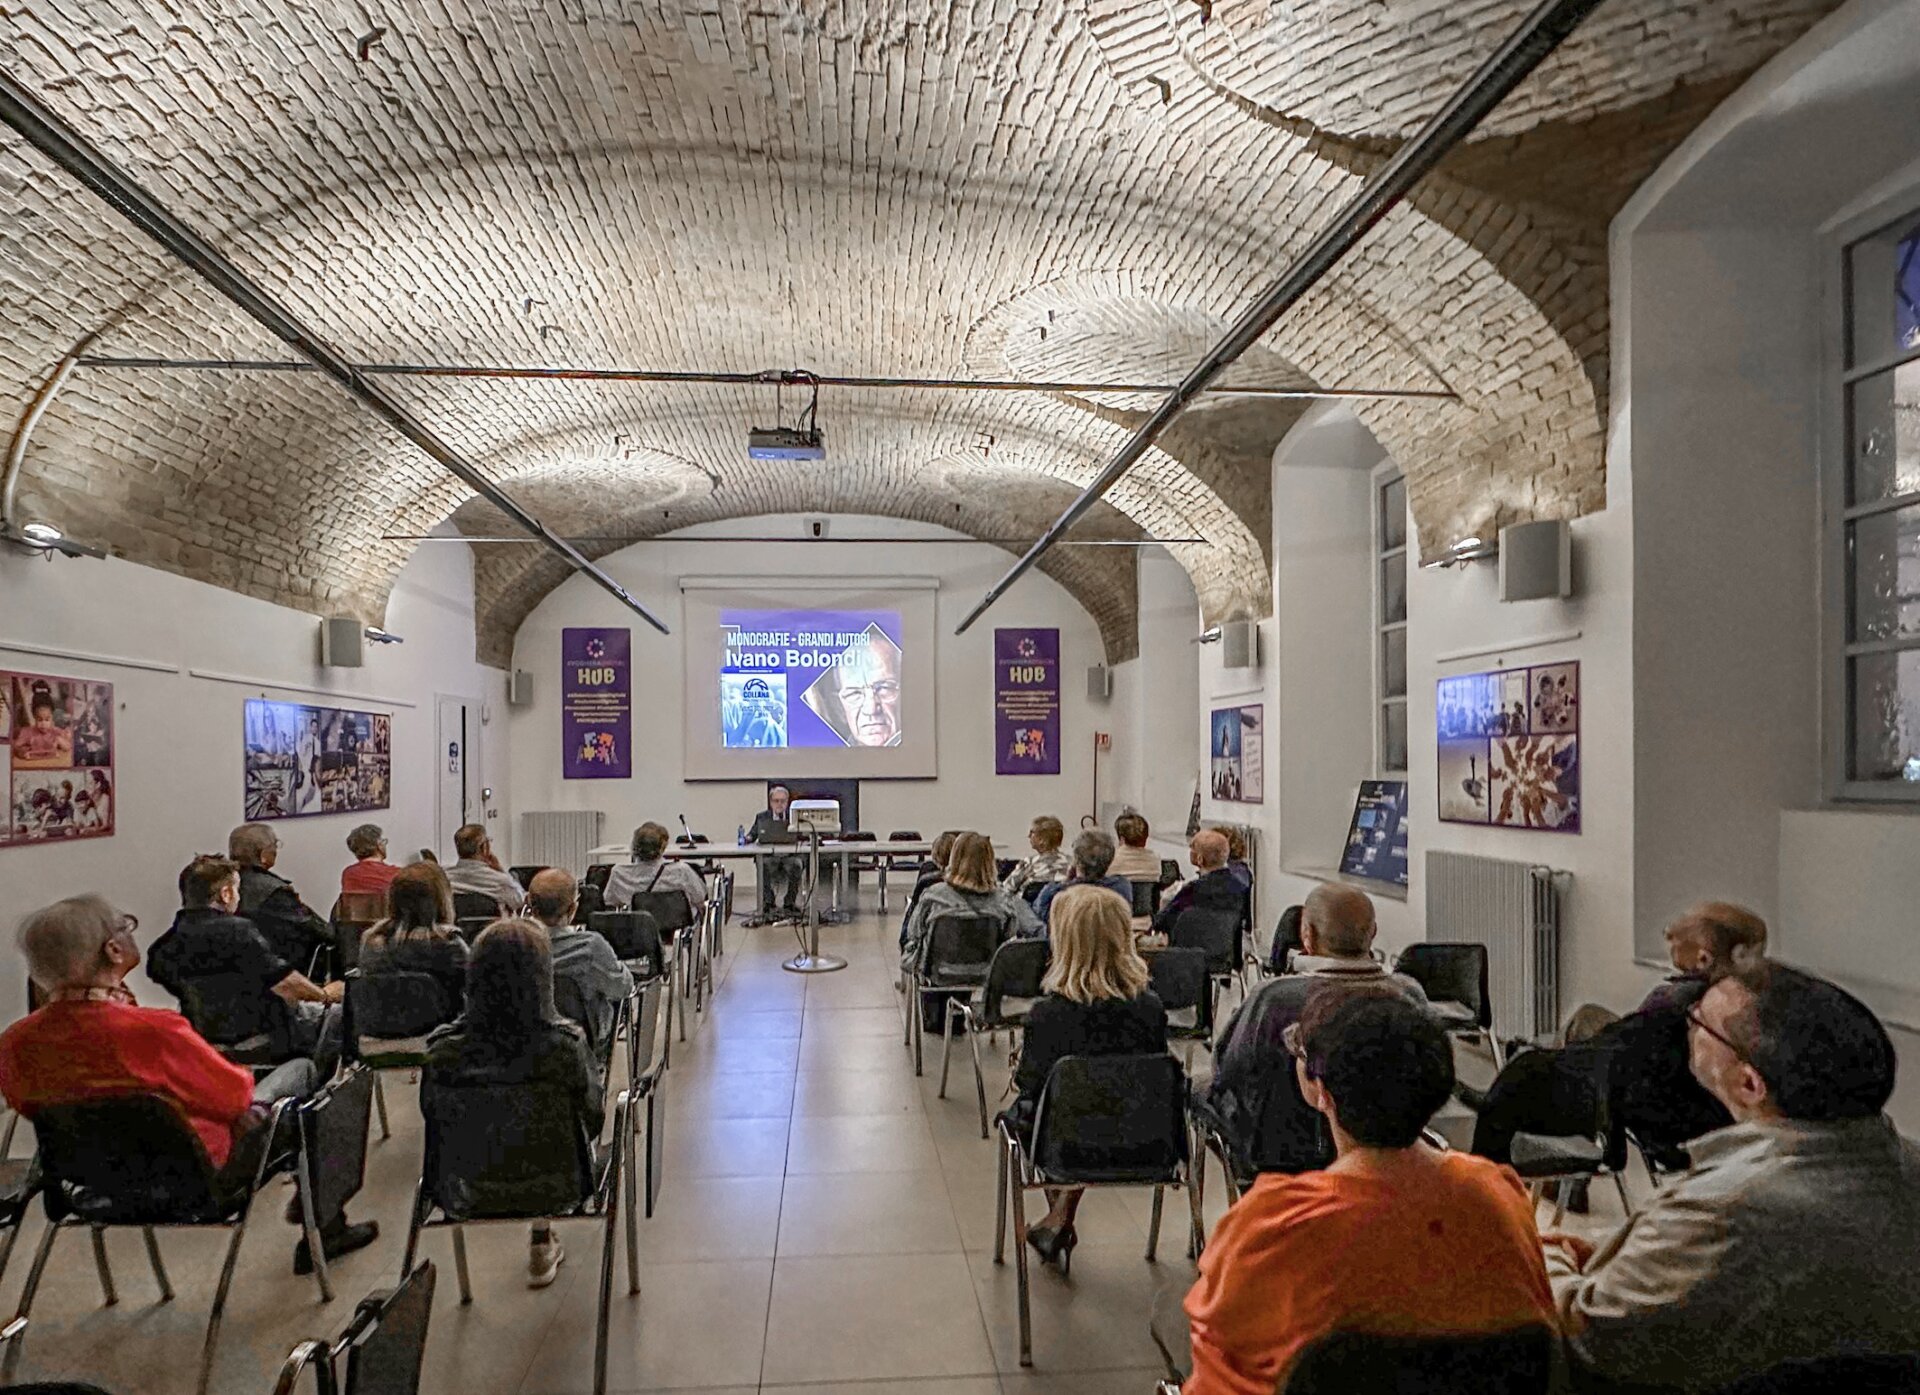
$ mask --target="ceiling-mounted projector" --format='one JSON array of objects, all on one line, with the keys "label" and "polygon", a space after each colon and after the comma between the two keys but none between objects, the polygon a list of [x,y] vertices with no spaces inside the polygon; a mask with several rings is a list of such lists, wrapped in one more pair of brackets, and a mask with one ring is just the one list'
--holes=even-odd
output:
[{"label": "ceiling-mounted projector", "polygon": [[823,461],[826,457],[823,434],[816,425],[805,428],[791,427],[751,428],[748,437],[748,454],[751,459],[769,461]]}]

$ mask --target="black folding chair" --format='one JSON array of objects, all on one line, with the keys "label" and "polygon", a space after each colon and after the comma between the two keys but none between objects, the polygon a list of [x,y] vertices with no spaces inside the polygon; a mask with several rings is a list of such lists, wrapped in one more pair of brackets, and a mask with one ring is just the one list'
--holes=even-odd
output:
[{"label": "black folding chair", "polygon": [[[437,1275],[434,1265],[427,1260],[405,1276],[396,1288],[379,1290],[362,1299],[349,1323],[336,1341],[311,1340],[297,1345],[286,1358],[273,1395],[293,1395],[303,1374],[312,1372],[314,1395],[418,1395]],[[344,1383],[339,1371],[345,1361]]]},{"label": "black folding chair", "polygon": [[1304,912],[1304,906],[1296,904],[1285,909],[1276,924],[1267,959],[1261,966],[1263,975],[1277,977],[1290,972],[1291,955],[1304,950],[1300,927]]},{"label": "black folding chair", "polygon": [[696,1011],[703,1011],[706,993],[712,979],[710,919],[711,906],[704,911],[698,922],[684,894],[676,890],[636,892],[630,899],[629,910],[650,915],[658,926],[661,937],[672,939],[674,965],[679,971],[678,989],[682,998],[693,996]]},{"label": "black folding chair", "polygon": [[[893,855],[887,859],[887,870],[902,871],[918,870],[919,862],[917,857],[909,855]],[[892,830],[885,840],[891,843],[917,843],[922,841],[922,835],[918,830]]]},{"label": "black folding chair", "polygon": [[480,917],[461,917],[456,919],[456,927],[462,938],[470,945],[499,918],[496,914]]},{"label": "black folding chair", "polygon": [[1168,943],[1170,948],[1196,948],[1204,953],[1210,980],[1222,985],[1233,980],[1241,969],[1244,921],[1240,912],[1192,905],[1177,916],[1169,930]]},{"label": "black folding chair", "polygon": [[602,887],[589,883],[580,884],[577,893],[577,903],[574,918],[574,924],[584,926],[588,924],[592,916],[605,910],[604,892]]},{"label": "black folding chair", "polygon": [[183,980],[179,996],[181,1011],[195,1031],[230,1062],[256,1071],[271,1067],[286,1058],[285,1005],[262,988],[257,978],[236,974],[217,974]]},{"label": "black folding chair", "polygon": [[1423,942],[1407,946],[1394,963],[1394,970],[1418,982],[1428,998],[1431,1011],[1449,1033],[1485,1036],[1497,1070],[1505,1065],[1505,1050],[1493,1029],[1489,983],[1489,952],[1484,944],[1456,942]]},{"label": "black folding chair", "polygon": [[483,919],[489,924],[503,917],[499,904],[493,896],[482,893],[455,891],[453,895],[453,900],[456,922]]},{"label": "black folding chair", "polygon": [[[473,1302],[463,1229],[469,1224],[594,1219],[603,1231],[594,1363],[594,1393],[604,1395],[607,1383],[607,1348],[622,1172],[631,1138],[628,1121],[629,1096],[623,1092],[615,1101],[611,1144],[602,1148],[592,1139],[573,1099],[562,1090],[538,1084],[445,1085],[428,1078],[422,1082],[421,1104],[426,1126],[423,1168],[413,1207],[402,1271],[412,1274],[422,1233],[429,1228],[453,1227],[457,1279],[463,1305]],[[638,1293],[637,1237],[630,1207],[628,1214],[629,1293]]]},{"label": "black folding chair", "polygon": [[[656,977],[638,982],[625,1012],[629,1117],[637,1144],[644,1149],[644,1216],[653,1217],[663,1172],[664,1099],[657,1086],[667,1063],[664,1050],[659,1050],[661,1003],[671,1012],[671,983],[666,978]],[[634,1188],[643,1171],[630,1150],[627,1171],[627,1204],[630,1215],[634,1212]],[[630,1266],[638,1265],[630,1250]]]},{"label": "black folding chair", "polygon": [[1157,883],[1144,881],[1130,881],[1131,905],[1131,914],[1136,918],[1150,918],[1158,914],[1162,897],[1162,889]]},{"label": "black folding chair", "polygon": [[1050,943],[1044,939],[1009,939],[994,950],[982,987],[971,996],[949,995],[946,1001],[939,1097],[945,1099],[955,1016],[964,1021],[971,1046],[982,1138],[989,1138],[989,1121],[979,1040],[981,1033],[1023,1029],[1027,1013],[1043,993],[1041,983],[1050,959]]},{"label": "black folding chair", "polygon": [[1433,1337],[1387,1336],[1340,1331],[1315,1341],[1300,1354],[1281,1387],[1278,1395],[1353,1395],[1357,1392],[1418,1392],[1422,1395],[1546,1395],[1552,1378],[1555,1334],[1543,1325],[1486,1335]]},{"label": "black folding chair", "polygon": [[1618,1117],[1618,1073],[1611,1069],[1612,1055],[1604,1052],[1596,1054],[1587,1077],[1592,1089],[1580,1091],[1590,1099],[1591,1111],[1586,1129],[1574,1135],[1549,1135],[1522,1131],[1514,1134],[1509,1145],[1509,1163],[1527,1184],[1536,1206],[1550,1183],[1555,1184],[1556,1203],[1550,1226],[1558,1226],[1564,1215],[1568,1185],[1576,1181],[1605,1177],[1613,1181],[1626,1216],[1635,1212],[1625,1179],[1628,1164],[1629,1138]]},{"label": "black folding chair", "polygon": [[533,865],[519,865],[508,868],[508,872],[520,885],[524,890],[529,888],[532,878],[545,868]]},{"label": "black folding chair", "polygon": [[1186,1188],[1190,1205],[1190,1252],[1197,1253],[1204,1240],[1202,1221],[1189,1175],[1189,1138],[1186,1125],[1187,1079],[1175,1057],[1162,1054],[1067,1057],[1055,1064],[1043,1089],[1028,1142],[1003,1115],[997,1185],[995,1264],[1004,1263],[1008,1203],[1011,1198],[1017,1276],[1021,1366],[1032,1366],[1025,1196],[1028,1191],[1048,1188],[1146,1186],[1154,1189],[1147,1260],[1156,1259],[1165,1188]]},{"label": "black folding chair", "polygon": [[[599,911],[589,921],[590,931],[606,939],[618,957],[638,980],[664,979],[671,990],[677,977],[679,956],[675,942],[664,936],[656,919],[648,911]],[[664,994],[669,1056],[673,1027],[675,991]],[[685,1016],[682,1012],[680,1026],[680,1040],[686,1040]],[[670,1062],[663,1056],[663,1066]],[[684,898],[680,898],[684,910]]]},{"label": "black folding chair", "polygon": [[[278,1103],[256,1137],[248,1141],[260,1154],[250,1174],[243,1165],[217,1171],[177,1103],[155,1094],[134,1093],[44,1108],[33,1113],[48,1221],[8,1333],[22,1335],[55,1241],[64,1229],[88,1226],[106,1305],[118,1302],[103,1238],[107,1227],[140,1227],[163,1302],[175,1296],[153,1231],[160,1227],[224,1227],[232,1232],[211,1308],[196,1388],[202,1395],[207,1391],[221,1322],[254,1198],[275,1174],[293,1169],[298,1174],[303,1226],[322,1300],[331,1301],[333,1293],[321,1240],[305,1130],[296,1126],[299,1106],[289,1099]],[[2,1378],[10,1379],[21,1343],[9,1343]]]},{"label": "black folding chair", "polygon": [[1179,866],[1176,861],[1169,859],[1162,859],[1160,863],[1160,870],[1158,883],[1163,890],[1178,883],[1181,879]]},{"label": "black folding chair", "polygon": [[588,868],[581,884],[582,892],[591,887],[596,893],[604,894],[614,866],[609,863],[596,863]]},{"label": "black folding chair", "polygon": [[1040,894],[1050,882],[1036,880],[1024,882],[1020,887],[1019,896],[1031,906],[1036,903]]},{"label": "black folding chair", "polygon": [[[5,1240],[0,1242],[0,1279],[4,1278],[31,1201],[41,1190],[42,1176],[37,1157],[12,1157],[12,1149],[20,1118],[19,1114],[0,1103],[0,1111],[6,1114],[5,1132],[0,1133],[0,1228],[5,1230]],[[16,1333],[11,1328],[0,1331],[0,1341],[7,1341]]]},{"label": "black folding chair", "polygon": [[417,1069],[426,1065],[428,1033],[459,1016],[459,1007],[448,1003],[443,984],[430,974],[392,970],[368,974],[356,968],[346,974],[345,1023],[347,1057],[365,1064],[373,1073],[373,1091],[383,1140],[391,1137],[387,1105],[380,1072],[389,1069]]},{"label": "black folding chair", "polygon": [[334,939],[330,954],[332,972],[343,975],[357,966],[360,944],[365,932],[386,916],[387,899],[384,893],[343,893],[336,901],[329,917]]},{"label": "black folding chair", "polygon": [[[977,914],[948,912],[932,917],[915,965],[909,976],[907,1042],[913,1049],[916,1077],[923,1072],[924,1015],[935,994],[965,996],[986,982],[988,966],[1005,933],[997,917]],[[951,1019],[942,1016],[943,1033],[951,1031]]]},{"label": "black folding chair", "polygon": [[1169,1039],[1186,1043],[1186,1066],[1190,1071],[1193,1046],[1198,1044],[1211,1051],[1214,1027],[1212,982],[1206,952],[1194,947],[1170,946],[1144,955],[1149,971],[1149,987],[1160,999],[1167,1014]]}]

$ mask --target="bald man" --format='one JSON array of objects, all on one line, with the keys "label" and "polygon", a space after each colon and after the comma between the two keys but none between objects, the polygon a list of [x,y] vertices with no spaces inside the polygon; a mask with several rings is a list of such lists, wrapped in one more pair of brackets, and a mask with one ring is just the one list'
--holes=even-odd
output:
[{"label": "bald man", "polygon": [[1195,873],[1162,908],[1153,923],[1153,932],[1167,936],[1181,914],[1189,909],[1230,912],[1245,920],[1249,905],[1249,892],[1228,868],[1229,842],[1225,834],[1215,829],[1202,829],[1189,840],[1189,857]]},{"label": "bald man", "polygon": [[557,1005],[587,1033],[596,1063],[613,1030],[618,1006],[631,990],[631,976],[605,938],[572,923],[578,907],[577,880],[565,869],[548,868],[536,873],[527,887],[528,912],[548,930]]},{"label": "bald man", "polygon": [[1403,975],[1390,973],[1371,953],[1377,929],[1373,902],[1356,887],[1324,883],[1307,896],[1301,920],[1302,952],[1294,957],[1295,972],[1270,980],[1246,1000],[1221,1031],[1215,1049],[1215,1072],[1204,1103],[1235,1152],[1237,1172],[1300,1171],[1323,1166],[1333,1158],[1331,1139],[1323,1130],[1321,1118],[1300,1096],[1291,1057],[1281,1037],[1297,1021],[1310,995],[1325,985],[1389,983],[1422,1008],[1428,1003],[1418,983]]}]

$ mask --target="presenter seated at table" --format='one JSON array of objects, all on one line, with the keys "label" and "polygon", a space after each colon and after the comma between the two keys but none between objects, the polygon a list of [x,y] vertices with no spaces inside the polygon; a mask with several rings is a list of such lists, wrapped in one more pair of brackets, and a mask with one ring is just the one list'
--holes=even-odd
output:
[{"label": "presenter seated at table", "polygon": [[667,829],[656,822],[646,822],[634,830],[630,846],[631,863],[613,868],[602,895],[608,909],[626,909],[635,894],[645,892],[680,892],[686,898],[693,920],[697,922],[706,902],[706,884],[699,874],[683,862],[663,858],[671,836]]},{"label": "presenter seated at table", "polygon": [[[764,855],[756,859],[758,866],[759,902],[762,915],[773,914],[775,886],[784,888],[780,909],[791,916],[799,913],[798,899],[804,882],[806,859],[794,853]],[[790,843],[788,816],[791,794],[787,787],[777,784],[769,787],[767,808],[756,815],[748,833],[748,842],[757,845]]]}]

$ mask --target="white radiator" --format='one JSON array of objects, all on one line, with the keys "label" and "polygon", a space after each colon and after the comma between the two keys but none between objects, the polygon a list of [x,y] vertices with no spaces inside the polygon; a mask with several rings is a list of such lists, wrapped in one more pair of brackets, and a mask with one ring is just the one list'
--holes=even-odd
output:
[{"label": "white radiator", "polygon": [[1559,1028],[1558,956],[1560,928],[1559,878],[1569,875],[1543,866],[1441,851],[1426,853],[1426,939],[1431,942],[1481,943],[1489,950],[1489,988],[1495,1031],[1504,1037],[1549,1035]]},{"label": "white radiator", "polygon": [[571,871],[576,877],[584,876],[589,864],[591,850],[600,845],[603,814],[599,811],[528,811],[521,814],[520,833],[515,852],[518,865],[561,868]]}]

